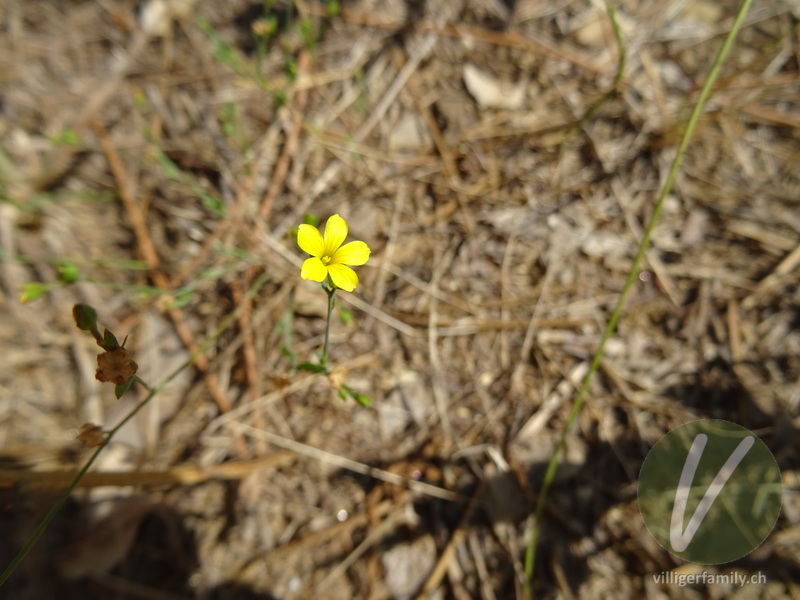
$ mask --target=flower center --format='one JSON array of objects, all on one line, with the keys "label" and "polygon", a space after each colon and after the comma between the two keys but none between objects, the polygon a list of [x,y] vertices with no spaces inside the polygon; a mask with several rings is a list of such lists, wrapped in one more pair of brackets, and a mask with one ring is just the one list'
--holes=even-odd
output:
[{"label": "flower center", "polygon": [[324,265],[328,265],[330,263],[331,259],[331,257],[329,256],[322,256],[320,260]]}]

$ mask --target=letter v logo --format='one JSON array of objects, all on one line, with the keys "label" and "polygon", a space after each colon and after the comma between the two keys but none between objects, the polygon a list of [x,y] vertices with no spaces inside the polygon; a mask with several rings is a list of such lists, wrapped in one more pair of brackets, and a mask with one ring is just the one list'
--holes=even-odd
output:
[{"label": "letter v logo", "polygon": [[666,433],[650,450],[641,468],[637,493],[640,511],[648,530],[663,548],[681,559],[702,564],[722,564],[738,559],[755,549],[772,531],[780,512],[782,496],[781,475],[777,464],[768,447],[759,437],[739,425],[723,420],[706,419],[686,423]]},{"label": "letter v logo", "polygon": [[683,552],[689,545],[714,502],[733,473],[736,468],[756,441],[753,436],[748,436],[742,440],[716,475],[693,514],[684,531],[683,527],[685,512],[688,502],[689,493],[704,450],[708,440],[708,435],[700,434],[695,437],[684,464],[674,501],[670,529],[670,544],[676,552]]}]

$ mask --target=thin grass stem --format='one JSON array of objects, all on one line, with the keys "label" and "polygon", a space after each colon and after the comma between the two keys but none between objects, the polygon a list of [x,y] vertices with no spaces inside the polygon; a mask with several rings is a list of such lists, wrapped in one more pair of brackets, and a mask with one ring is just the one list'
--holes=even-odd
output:
[{"label": "thin grass stem", "polygon": [[[531,524],[531,535],[527,548],[525,562],[526,578],[524,596],[528,599],[533,597],[532,588],[535,572],[536,546],[538,542],[544,508],[557,470],[559,458],[563,450],[566,438],[585,402],[590,382],[601,363],[606,344],[615,330],[630,291],[639,274],[654,229],[659,220],[666,198],[671,190],[702,111],[724,62],[743,23],[753,0],[744,0],[739,9],[733,24],[716,57],[706,80],[695,103],[669,173],[656,202],[653,214],[646,228],[627,279],[606,327],[599,345],[593,356],[590,367],[582,382],[567,419],[562,428],[558,443],[549,462],[538,497]],[[613,11],[609,11],[609,15],[613,18]]]}]

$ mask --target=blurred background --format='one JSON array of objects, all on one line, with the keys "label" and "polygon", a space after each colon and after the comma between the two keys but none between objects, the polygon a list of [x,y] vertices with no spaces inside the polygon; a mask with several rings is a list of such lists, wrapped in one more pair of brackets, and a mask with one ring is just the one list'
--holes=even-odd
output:
[{"label": "blurred background", "polygon": [[[146,394],[138,385],[120,399],[95,377],[97,345],[71,321],[74,303],[89,303],[131,353],[144,381],[156,386],[199,353],[115,438],[33,551],[0,591],[0,599],[521,598],[530,523],[545,469],[624,283],[691,110],[739,5],[726,1],[635,0],[618,2],[613,21],[602,2],[517,0],[77,1],[5,0],[0,5],[0,258],[0,557],[5,568],[89,454],[75,439],[83,423],[113,428]],[[756,2],[724,66],[659,221],[643,267],[560,461],[539,534],[533,589],[538,598],[800,598],[798,473],[800,190],[800,89],[797,2]],[[636,500],[637,476],[648,450],[673,427],[701,418],[728,419],[756,432],[775,455],[784,477],[783,510],[774,531],[757,550],[735,563],[715,567],[686,564],[660,547],[645,528]],[[326,296],[317,283],[301,280],[296,225],[320,223],[337,212],[373,251],[354,293],[338,293],[330,344],[336,378],[294,371],[292,363],[314,360],[325,332]],[[655,581],[654,573],[764,573],[767,583],[677,585]],[[372,399],[369,409],[338,397],[341,382]]]}]

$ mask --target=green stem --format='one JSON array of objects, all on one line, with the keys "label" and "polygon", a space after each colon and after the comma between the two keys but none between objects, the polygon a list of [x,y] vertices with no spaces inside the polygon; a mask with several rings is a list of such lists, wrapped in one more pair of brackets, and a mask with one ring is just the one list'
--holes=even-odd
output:
[{"label": "green stem", "polygon": [[328,295],[328,308],[324,344],[321,359],[321,364],[327,371],[328,367],[329,341],[330,339],[330,332],[334,303],[334,297],[336,289],[335,286],[329,289],[325,286],[325,290]]},{"label": "green stem", "polygon": [[523,597],[527,600],[532,598],[536,553],[544,511],[549,491],[554,481],[560,456],[563,450],[567,436],[586,401],[589,385],[594,374],[599,368],[602,361],[605,345],[612,335],[621,316],[626,300],[639,272],[651,239],[654,228],[658,222],[667,196],[671,190],[702,111],[713,87],[725,58],[730,50],[753,0],[743,0],[733,24],[720,49],[694,106],[670,170],[655,204],[653,214],[646,228],[630,271],[594,356],[589,369],[581,384],[548,465],[536,503],[535,511],[531,518],[531,533],[525,557],[525,567],[526,579]]},{"label": "green stem", "polygon": [[[2,587],[42,535],[103,450],[108,446],[115,434],[141,410],[152,398],[162,390],[183,371],[193,364],[196,358],[208,349],[213,342],[218,339],[239,316],[243,306],[241,304],[225,318],[213,335],[208,338],[178,367],[153,389],[147,386],[137,375],[136,379],[149,390],[147,397],[142,401],[112,429],[108,433],[103,444],[99,446],[76,476],[72,482],[50,509],[25,544],[6,569],[0,575],[0,587]],[[269,273],[264,273],[254,281],[249,292],[250,297],[254,297],[257,292],[269,278]]]},{"label": "green stem", "polygon": [[155,390],[151,391],[146,398],[135,407],[122,421],[109,431],[104,442],[99,446],[76,476],[69,486],[50,509],[17,555],[0,576],[0,586],[1,588],[43,534],[69,497],[100,454],[106,447],[117,432],[148,403],[161,387]]}]

